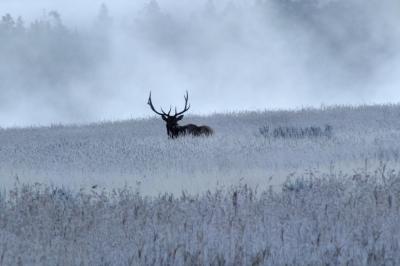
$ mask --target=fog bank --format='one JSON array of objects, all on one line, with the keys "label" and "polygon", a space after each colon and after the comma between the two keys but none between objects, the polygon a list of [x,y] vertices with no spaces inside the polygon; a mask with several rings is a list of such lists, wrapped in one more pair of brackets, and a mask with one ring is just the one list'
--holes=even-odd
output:
[{"label": "fog bank", "polygon": [[175,1],[104,1],[41,1],[7,1],[0,3],[0,11],[4,14],[0,24],[0,104],[0,127],[61,123],[80,123],[110,119],[123,119],[153,115],[146,103],[149,91],[153,91],[153,101],[156,106],[182,106],[184,92],[188,89],[192,114],[207,114],[215,112],[318,106],[322,104],[351,104],[400,102],[400,95],[397,91],[399,71],[398,55],[399,41],[400,5],[397,1],[321,0],[193,1],[186,3]]}]

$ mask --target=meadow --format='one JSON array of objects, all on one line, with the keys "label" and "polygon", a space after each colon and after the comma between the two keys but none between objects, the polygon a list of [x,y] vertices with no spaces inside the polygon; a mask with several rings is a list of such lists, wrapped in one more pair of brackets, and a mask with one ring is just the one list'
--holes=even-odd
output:
[{"label": "meadow", "polygon": [[[327,107],[320,109],[302,109],[291,111],[273,111],[218,114],[203,117],[197,116],[186,116],[182,123],[208,124],[216,131],[212,138],[181,138],[173,141],[167,138],[164,122],[158,117],[145,119],[114,122],[106,122],[88,125],[54,125],[49,127],[9,128],[0,130],[0,172],[3,186],[13,186],[16,176],[23,183],[43,182],[77,189],[94,185],[109,188],[140,183],[143,193],[156,195],[161,192],[180,192],[184,190],[195,193],[211,189],[218,185],[227,186],[237,184],[240,180],[249,185],[279,185],[291,174],[301,174],[308,171],[318,172],[341,171],[347,173],[360,169],[374,169],[384,160],[391,168],[395,168],[399,159],[400,145],[398,141],[400,134],[400,105],[376,105],[375,106],[341,107]],[[289,130],[294,129],[320,128],[324,132],[326,126],[330,127],[329,135],[282,135],[279,129]]]},{"label": "meadow", "polygon": [[184,123],[208,124],[216,133],[210,138],[187,137],[173,140],[167,138],[165,126],[160,118],[98,123],[89,125],[54,125],[49,127],[9,128],[0,130],[0,172],[1,176],[0,211],[0,265],[284,265],[395,265],[400,263],[399,248],[400,231],[397,222],[400,218],[400,175],[398,171],[400,126],[400,105],[374,105],[370,106],[340,106],[302,109],[218,114],[184,117]]}]

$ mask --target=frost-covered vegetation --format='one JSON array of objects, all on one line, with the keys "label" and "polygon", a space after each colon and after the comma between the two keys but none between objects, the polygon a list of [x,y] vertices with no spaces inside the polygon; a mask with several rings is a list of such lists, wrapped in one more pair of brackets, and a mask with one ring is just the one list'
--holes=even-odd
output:
[{"label": "frost-covered vegetation", "polygon": [[[396,105],[375,105],[377,106],[337,107],[291,111],[270,111],[211,115],[206,117],[187,116],[184,121],[211,125],[216,134],[208,138],[186,137],[172,140],[167,138],[164,122],[159,118],[84,125],[1,129],[0,134],[0,151],[2,190],[0,194],[0,265],[201,265],[320,265],[325,264],[352,265],[399,265],[400,175],[398,171],[400,126],[400,107]],[[272,128],[293,128],[299,131],[309,128],[319,128],[330,133],[329,137],[324,135],[306,134],[300,137],[273,137],[263,135],[260,129],[266,125]]]},{"label": "frost-covered vegetation", "polygon": [[292,127],[278,127],[272,130],[270,128],[267,124],[259,129],[260,134],[266,138],[271,138],[269,137],[278,138],[295,138],[318,137],[326,137],[328,138],[332,136],[332,126],[328,125],[325,125],[325,128],[317,127],[314,126],[302,128]]},{"label": "frost-covered vegetation", "polygon": [[313,176],[313,172],[304,177],[287,179],[281,191],[265,188],[254,190],[245,185],[216,189],[193,196],[185,193],[180,195],[164,194],[154,197],[144,196],[136,189],[126,187],[109,192],[95,188],[76,191],[44,185],[18,186],[0,196],[0,265],[7,265],[398,265],[400,261],[400,230],[398,224],[400,217],[400,174],[386,169],[383,163],[376,171],[355,173],[351,176],[330,174]]},{"label": "frost-covered vegetation", "polygon": [[[214,129],[215,135],[209,138],[194,138],[190,137],[173,140],[168,139],[164,123],[160,118],[114,122],[105,122],[100,124],[36,128],[6,129],[0,130],[0,171],[4,185],[11,187],[17,175],[22,182],[46,182],[78,189],[83,186],[120,187],[126,183],[130,185],[141,183],[143,193],[157,194],[161,192],[197,192],[211,189],[217,185],[227,185],[236,184],[240,180],[252,186],[259,184],[270,185],[269,177],[274,185],[278,185],[291,173],[301,174],[308,170],[326,172],[332,169],[350,173],[358,169],[373,169],[382,161],[388,162],[389,167],[397,168],[400,152],[400,107],[396,105],[378,105],[376,106],[342,107],[333,107],[322,109],[306,109],[294,111],[270,111],[211,115],[206,117],[186,116],[181,123],[207,124]],[[265,137],[260,132],[260,128],[267,124],[271,129],[280,128],[292,128],[301,129],[313,127],[324,129],[327,124],[331,126],[331,136],[308,136],[300,138]]]}]

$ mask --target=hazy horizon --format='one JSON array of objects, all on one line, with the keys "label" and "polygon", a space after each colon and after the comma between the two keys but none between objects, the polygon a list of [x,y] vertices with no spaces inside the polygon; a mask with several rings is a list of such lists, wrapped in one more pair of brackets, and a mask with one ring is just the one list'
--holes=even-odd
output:
[{"label": "hazy horizon", "polygon": [[[149,91],[152,91],[154,106],[166,109],[171,106],[182,107],[184,91],[189,90],[190,114],[209,114],[217,112],[275,109],[292,109],[325,105],[349,105],[400,102],[398,90],[400,28],[400,4],[393,0],[383,2],[375,0],[366,3],[360,0],[314,0],[294,1],[290,0],[224,1],[199,0],[186,3],[171,0],[147,1],[64,1],[47,1],[8,0],[1,3],[0,52],[3,60],[0,64],[0,127],[79,123],[147,117],[154,115],[146,104]],[[21,15],[23,23],[16,21]],[[103,2],[106,8],[101,9]]]}]

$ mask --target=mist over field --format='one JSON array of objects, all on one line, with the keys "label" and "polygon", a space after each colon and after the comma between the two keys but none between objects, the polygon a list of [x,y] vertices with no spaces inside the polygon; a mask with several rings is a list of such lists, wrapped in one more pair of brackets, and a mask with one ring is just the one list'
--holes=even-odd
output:
[{"label": "mist over field", "polygon": [[289,0],[250,1],[191,1],[187,3],[176,1],[91,1],[21,1],[1,1],[0,6],[2,17],[0,27],[0,125],[4,127],[12,126],[45,125],[56,123],[75,123],[143,117],[153,115],[146,104],[149,91],[153,91],[153,99],[156,106],[183,106],[183,93],[188,89],[193,114],[208,114],[216,112],[316,106],[323,104],[348,104],[398,102],[399,42],[400,4],[394,0],[383,1],[339,0],[328,1],[316,0],[293,1]]}]

